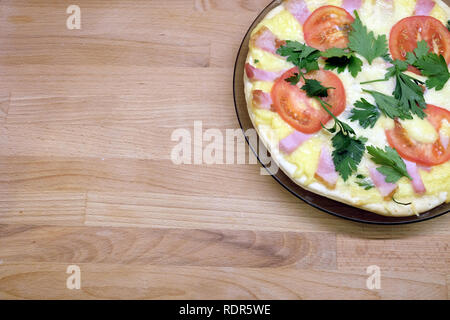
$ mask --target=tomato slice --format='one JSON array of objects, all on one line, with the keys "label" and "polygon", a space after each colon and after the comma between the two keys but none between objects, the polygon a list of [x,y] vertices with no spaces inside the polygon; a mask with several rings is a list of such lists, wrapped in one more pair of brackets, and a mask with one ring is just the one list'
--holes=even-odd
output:
[{"label": "tomato slice", "polygon": [[[450,33],[446,27],[438,20],[429,16],[414,16],[412,17],[408,17],[401,20],[393,26],[390,32],[389,42],[389,46],[392,57],[395,59],[406,60],[406,52],[412,52],[417,46],[417,41],[425,40],[432,51],[443,56],[448,64],[450,61]],[[413,67],[410,67],[410,71],[420,74],[419,70]]]},{"label": "tomato slice", "polygon": [[344,9],[339,7],[328,5],[330,6],[323,6],[317,9],[308,17],[303,26],[305,42],[310,46],[322,51],[333,47],[346,48],[348,44],[348,34],[351,29],[351,25],[355,19]]},{"label": "tomato slice", "polygon": [[[304,91],[300,89],[304,83],[303,79],[295,86],[284,80],[299,72],[298,67],[294,67],[282,75],[275,83],[271,92],[274,108],[284,121],[291,125],[295,129],[304,133],[315,133],[321,129],[321,123],[325,124],[332,118],[320,105],[316,100],[308,97]],[[334,88],[328,90],[328,97],[322,99],[332,106],[331,111],[336,116],[344,111],[346,104],[346,99],[344,87],[341,81],[332,71],[320,70],[308,73],[304,76],[308,79],[315,79],[321,82],[323,86]]]},{"label": "tomato slice", "polygon": [[[432,166],[444,163],[450,159],[450,145],[446,148],[442,145],[441,140],[437,139],[434,143],[422,143],[409,138],[406,131],[402,126],[398,120],[395,120],[395,128],[386,131],[387,140],[391,147],[395,148],[402,157],[407,160],[412,161],[425,166]],[[443,120],[446,119],[450,124],[450,112],[442,108],[429,104],[425,110],[427,117],[426,119],[433,125],[435,129],[439,132]]]}]

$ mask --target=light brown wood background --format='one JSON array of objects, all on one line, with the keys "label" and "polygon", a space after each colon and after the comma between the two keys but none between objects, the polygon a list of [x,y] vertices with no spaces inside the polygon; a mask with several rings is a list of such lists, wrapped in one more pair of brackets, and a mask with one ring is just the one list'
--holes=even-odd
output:
[{"label": "light brown wood background", "polygon": [[[56,298],[219,299],[307,299],[311,298],[364,299],[448,299],[450,284],[450,215],[419,224],[390,227],[364,225],[341,220],[307,206],[279,186],[271,177],[260,175],[258,165],[173,165],[168,156],[175,143],[170,140],[171,131],[179,127],[192,129],[194,120],[202,120],[204,128],[238,128],[232,97],[232,71],[237,49],[249,25],[269,0],[186,0],[44,1],[0,0],[0,298]],[[74,3],[81,7],[82,30],[66,30],[66,7]],[[81,290],[66,290],[66,268],[73,263],[81,267]],[[366,289],[366,268],[370,265],[380,265],[382,290]]]}]

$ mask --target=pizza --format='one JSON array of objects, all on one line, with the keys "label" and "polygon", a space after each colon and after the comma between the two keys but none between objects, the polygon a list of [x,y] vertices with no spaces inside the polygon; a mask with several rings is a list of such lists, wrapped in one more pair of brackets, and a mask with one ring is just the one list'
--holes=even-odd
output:
[{"label": "pizza", "polygon": [[448,68],[450,57],[449,7],[440,0],[285,0],[268,14],[251,32],[248,55],[245,63],[244,86],[249,115],[261,139],[280,168],[298,185],[320,195],[369,211],[388,216],[404,216],[417,215],[450,201],[450,76]]}]

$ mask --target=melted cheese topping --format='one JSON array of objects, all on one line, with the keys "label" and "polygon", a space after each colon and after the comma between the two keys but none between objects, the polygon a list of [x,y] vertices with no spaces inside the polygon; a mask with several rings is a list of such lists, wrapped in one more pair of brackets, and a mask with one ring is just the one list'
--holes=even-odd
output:
[{"label": "melted cheese topping", "polygon": [[[386,215],[410,215],[425,211],[440,204],[445,201],[450,202],[450,162],[435,166],[428,172],[420,170],[420,174],[427,190],[425,195],[416,195],[409,180],[405,178],[399,179],[396,200],[407,202],[412,202],[412,206],[400,206],[391,201],[385,201],[376,188],[365,190],[356,184],[354,175],[344,182],[340,177],[334,190],[328,189],[315,178],[321,148],[323,144],[330,144],[331,135],[322,129],[289,156],[278,152],[278,142],[295,130],[275,112],[249,107],[251,118],[264,142],[281,168],[298,183],[313,191],[334,199]],[[374,98],[363,91],[360,82],[383,78],[389,65],[382,58],[376,58],[370,66],[365,59],[359,56],[364,62],[363,69],[355,79],[347,70],[341,73],[334,72],[341,79],[346,92],[347,106],[345,110],[338,118],[350,124],[358,136],[368,137],[367,144],[383,148],[388,145],[384,130],[393,128],[394,120],[381,116],[374,127],[364,129],[356,122],[350,122],[348,118],[355,102],[362,97],[374,104]],[[389,38],[389,31],[396,22],[414,13],[416,0],[363,0],[362,6],[358,11],[362,22],[371,30],[378,34],[386,34]],[[262,26],[268,27],[280,40],[294,40],[304,43],[302,25],[281,5],[275,9],[254,29],[253,34]],[[416,118],[401,122],[410,137],[419,142],[428,143],[436,141],[441,134],[450,137],[450,125],[444,120],[439,132],[425,119]],[[256,48],[251,48],[247,62],[263,70],[277,71],[291,68],[293,65],[275,55]],[[450,110],[450,80],[441,91],[427,90],[424,95],[426,102]],[[252,90],[261,90],[269,93],[274,83],[261,81],[251,82],[245,77],[245,89],[247,102],[251,107]],[[391,96],[395,86],[395,79],[364,85],[365,89],[378,91]],[[445,23],[450,16],[448,7],[439,0],[436,0],[436,4],[429,14]],[[323,5],[341,5],[342,0],[306,0],[307,6],[312,11]],[[366,152],[358,168],[358,173],[369,176],[368,167],[373,165]],[[421,80],[427,79],[414,74],[410,74]],[[333,125],[332,121],[327,125]],[[256,65],[255,60],[259,61]]]},{"label": "melted cheese topping", "polygon": [[434,143],[439,137],[438,133],[434,127],[429,121],[425,119],[421,119],[415,115],[413,120],[401,120],[402,127],[406,130],[408,136],[416,141],[423,143]]},{"label": "melted cheese topping", "polygon": [[258,48],[252,48],[250,55],[253,61],[260,61],[255,66],[264,66],[264,69],[270,71],[279,71],[288,69],[293,67],[293,63],[286,62],[286,60],[280,58],[266,51],[262,50]]},{"label": "melted cheese topping", "polygon": [[283,6],[280,6],[271,13],[252,31],[252,34],[256,33],[262,26],[266,26],[268,28],[280,39],[287,40],[291,40],[295,41],[304,42],[303,34],[303,30],[301,25],[289,11],[285,10]]},{"label": "melted cheese topping", "polygon": [[450,123],[445,119],[444,119],[441,124],[441,128],[440,129],[439,134],[445,137],[450,137]]}]

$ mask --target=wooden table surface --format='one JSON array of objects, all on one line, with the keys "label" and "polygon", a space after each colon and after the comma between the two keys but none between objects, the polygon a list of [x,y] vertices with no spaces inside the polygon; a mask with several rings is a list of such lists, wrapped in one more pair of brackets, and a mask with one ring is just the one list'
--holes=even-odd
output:
[{"label": "wooden table surface", "polygon": [[[270,0],[221,1],[217,0],[155,0],[75,1],[81,9],[81,30],[66,29],[68,1],[0,0],[0,299],[43,298],[228,299],[308,299],[313,298],[360,299],[447,299],[450,294],[450,214],[424,223],[390,227],[365,225],[339,219],[310,207],[294,197],[269,176],[260,175],[259,165],[174,165],[169,155],[175,144],[170,135],[178,127],[193,131],[194,121],[203,121],[203,128],[239,129],[234,109],[232,91],[233,65],[241,39],[253,20]],[[81,272],[81,290],[69,290],[66,286],[68,265],[79,265]],[[368,290],[366,267],[377,264],[381,270],[381,289]]]}]

